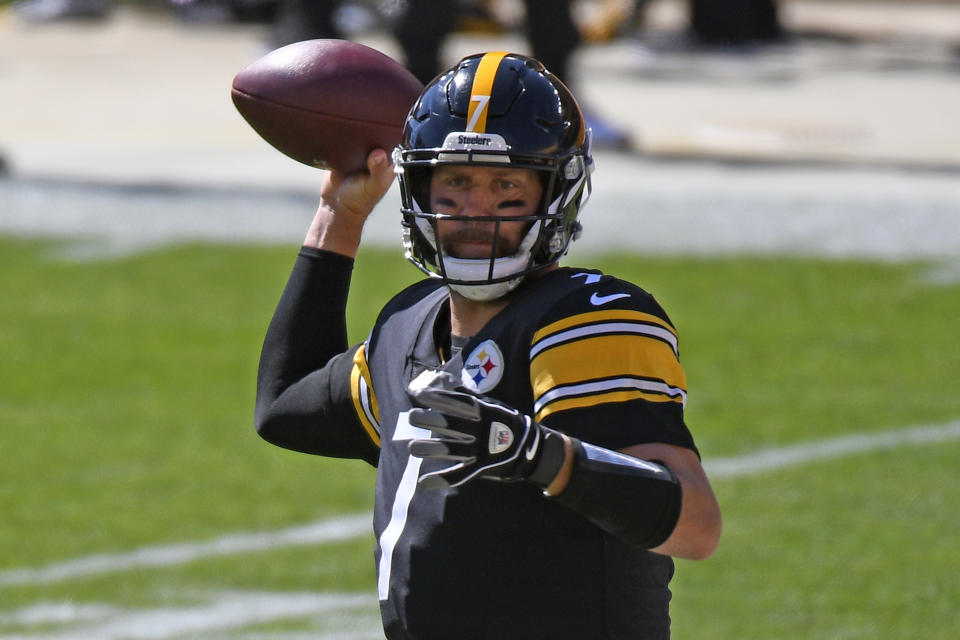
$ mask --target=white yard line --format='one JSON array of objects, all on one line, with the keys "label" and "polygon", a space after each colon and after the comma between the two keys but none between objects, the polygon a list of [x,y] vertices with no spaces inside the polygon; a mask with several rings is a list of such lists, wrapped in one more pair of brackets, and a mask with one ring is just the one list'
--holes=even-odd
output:
[{"label": "white yard line", "polygon": [[[3,636],[5,640],[155,640],[202,635],[208,639],[259,640],[268,636],[255,632],[236,634],[246,627],[284,619],[311,618],[322,631],[310,633],[271,633],[268,637],[289,640],[310,637],[319,640],[364,640],[382,638],[374,594],[247,592],[217,592],[198,595],[199,604],[191,606],[127,610],[105,605],[78,605],[59,603],[40,603],[0,615],[0,624],[25,627],[25,634]],[[141,568],[177,565],[208,557],[259,551],[290,546],[320,544],[370,535],[371,514],[363,513],[270,532],[230,534],[212,541],[142,548],[131,552],[90,556],[40,568],[0,572],[0,586],[49,584],[77,578]],[[960,439],[960,419],[945,424],[927,425],[875,433],[854,434],[786,447],[764,449],[740,456],[715,459],[707,463],[708,472],[713,478],[741,477],[874,451]]]},{"label": "white yard line", "polygon": [[709,476],[713,478],[745,476],[797,466],[816,461],[838,458],[872,451],[951,440],[960,438],[960,419],[946,424],[921,426],[875,433],[851,434],[823,440],[777,448],[762,449],[745,455],[705,461],[705,467]]},{"label": "white yard line", "polygon": [[361,513],[273,531],[229,534],[210,541],[146,547],[122,553],[92,555],[38,568],[17,569],[0,572],[0,587],[22,585],[50,584],[95,575],[119,572],[146,567],[165,567],[183,564],[205,558],[260,551],[284,547],[312,545],[352,539],[372,534],[372,514]]},{"label": "white yard line", "polygon": [[[65,619],[61,610],[48,618],[46,609],[53,609],[44,605],[30,607],[28,612],[3,616],[0,620],[16,617],[15,622],[24,623],[20,618],[29,617],[29,624],[43,625],[68,623],[69,627],[35,634],[3,636],[4,640],[155,640],[180,637],[196,637],[200,632],[204,638],[236,638],[227,631],[286,618],[322,617],[324,627],[330,631],[314,638],[363,640],[383,637],[374,595],[348,593],[257,592],[216,592],[202,595],[203,605],[126,610],[103,606],[94,611],[78,608],[76,617]],[[272,637],[283,637],[281,633]]]},{"label": "white yard line", "polygon": [[[147,567],[169,567],[211,557],[262,551],[292,546],[305,546],[347,540],[372,534],[372,517],[370,513],[361,513],[268,532],[230,534],[210,541],[147,547],[123,553],[93,555],[41,567],[0,571],[0,587],[50,584],[96,575],[120,572]],[[738,456],[708,460],[705,464],[709,475],[714,478],[735,477],[775,471],[816,461],[832,459],[878,450],[960,439],[960,419],[944,424],[919,426],[875,433],[853,434],[785,447],[764,449]]]}]

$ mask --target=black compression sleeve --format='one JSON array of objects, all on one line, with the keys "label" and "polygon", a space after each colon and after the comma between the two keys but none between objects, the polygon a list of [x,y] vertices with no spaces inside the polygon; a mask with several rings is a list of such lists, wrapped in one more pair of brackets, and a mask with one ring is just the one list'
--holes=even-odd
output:
[{"label": "black compression sleeve", "polygon": [[348,381],[353,362],[348,348],[345,312],[353,260],[342,255],[303,247],[300,252],[268,328],[262,349],[258,373],[255,421],[258,433],[273,444],[300,451],[344,457],[359,457],[372,462],[376,457],[376,449],[356,426],[356,418],[350,406]]},{"label": "black compression sleeve", "polygon": [[262,350],[258,374],[258,403],[275,399],[279,392],[291,382],[324,365],[335,355],[348,349],[345,312],[353,263],[352,259],[337,254],[302,248],[267,330]]},{"label": "black compression sleeve", "polygon": [[604,530],[645,548],[653,548],[663,543],[673,531],[679,518],[682,499],[681,487],[674,473],[662,463],[642,460],[571,438],[574,447],[575,461],[569,482],[563,492],[553,498],[589,519]]}]

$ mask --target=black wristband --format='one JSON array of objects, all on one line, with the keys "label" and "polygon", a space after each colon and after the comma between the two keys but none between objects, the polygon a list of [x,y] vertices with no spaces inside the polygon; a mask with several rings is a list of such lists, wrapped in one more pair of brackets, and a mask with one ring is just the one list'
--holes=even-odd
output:
[{"label": "black wristband", "polygon": [[540,426],[541,436],[544,440],[541,446],[539,459],[527,479],[541,488],[546,489],[553,481],[563,465],[566,457],[566,451],[562,435],[556,431]]},{"label": "black wristband", "polygon": [[662,463],[645,461],[571,438],[576,456],[568,485],[563,492],[553,498],[589,519],[602,529],[635,544],[649,549],[660,545],[671,535],[679,518],[682,501],[682,489],[674,473]]}]

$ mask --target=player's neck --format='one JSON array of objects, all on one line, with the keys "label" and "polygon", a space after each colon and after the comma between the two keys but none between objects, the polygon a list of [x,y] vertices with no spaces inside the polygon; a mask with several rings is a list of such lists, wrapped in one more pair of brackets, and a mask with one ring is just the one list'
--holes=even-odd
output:
[{"label": "player's neck", "polygon": [[[466,337],[473,337],[495,316],[508,305],[511,295],[515,294],[519,289],[506,296],[490,301],[478,301],[469,299],[450,289],[450,312],[451,334]],[[536,280],[557,269],[558,265],[554,263],[535,273],[525,276],[527,280]]]},{"label": "player's neck", "polygon": [[465,337],[471,337],[475,335],[495,316],[509,303],[506,297],[490,301],[478,301],[469,299],[451,290],[450,297],[450,318],[452,334]]}]

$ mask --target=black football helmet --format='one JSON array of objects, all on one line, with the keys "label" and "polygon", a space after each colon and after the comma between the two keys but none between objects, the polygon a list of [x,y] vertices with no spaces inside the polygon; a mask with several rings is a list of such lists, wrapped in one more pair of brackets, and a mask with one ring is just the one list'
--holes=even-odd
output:
[{"label": "black football helmet", "polygon": [[[520,54],[497,52],[468,56],[429,83],[407,117],[401,142],[392,156],[401,189],[404,245],[407,258],[428,275],[444,280],[451,288],[474,300],[490,300],[503,296],[519,284],[524,276],[553,264],[567,252],[570,242],[580,234],[579,210],[589,197],[593,162],[590,152],[590,136],[578,105],[569,89],[537,60]],[[445,164],[503,167],[505,163],[513,167],[542,171],[543,198],[534,216],[497,217],[494,221],[523,220],[530,226],[516,255],[467,260],[444,254],[436,239],[436,220],[461,218],[430,212],[429,186],[433,168]]]}]

